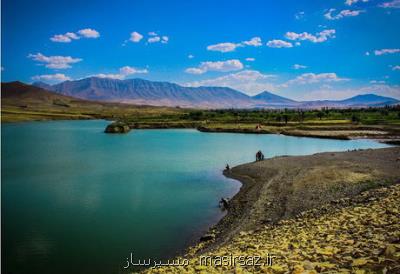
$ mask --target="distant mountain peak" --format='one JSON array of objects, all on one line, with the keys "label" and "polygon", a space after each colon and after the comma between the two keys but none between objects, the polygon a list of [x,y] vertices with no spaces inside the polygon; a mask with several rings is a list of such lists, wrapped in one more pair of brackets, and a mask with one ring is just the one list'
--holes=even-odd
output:
[{"label": "distant mountain peak", "polygon": [[349,104],[356,105],[366,104],[373,105],[380,105],[385,104],[389,105],[392,104],[397,103],[400,101],[399,100],[389,97],[382,96],[371,93],[369,94],[363,94],[357,95],[347,99],[339,101],[340,102],[349,105]]},{"label": "distant mountain peak", "polygon": [[294,108],[349,107],[358,107],[381,106],[398,104],[399,100],[374,94],[362,94],[343,100],[296,101],[282,96],[277,95],[268,91],[264,91],[252,97],[234,89],[227,87],[210,86],[188,87],[173,83],[152,81],[139,78],[123,79],[125,80],[97,77],[92,75],[92,77],[75,80],[70,80],[54,85],[49,85],[42,82],[36,82],[34,85],[60,94],[88,100],[105,101],[127,103],[142,105],[169,106],[175,106],[201,108]]},{"label": "distant mountain peak", "polygon": [[276,104],[289,103],[289,104],[293,103],[297,103],[297,102],[291,99],[274,94],[268,91],[264,91],[252,97],[253,99],[262,101],[269,104]]}]

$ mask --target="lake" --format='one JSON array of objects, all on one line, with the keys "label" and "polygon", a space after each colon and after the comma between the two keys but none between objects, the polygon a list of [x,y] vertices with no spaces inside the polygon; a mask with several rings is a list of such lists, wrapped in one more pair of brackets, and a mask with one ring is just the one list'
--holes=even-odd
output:
[{"label": "lake", "polygon": [[123,268],[130,253],[136,258],[162,259],[172,257],[199,238],[210,227],[225,215],[218,207],[220,197],[231,197],[240,189],[240,183],[224,177],[222,172],[227,162],[232,166],[254,160],[256,152],[261,149],[267,158],[279,155],[301,155],[327,151],[344,151],[350,149],[388,147],[383,144],[367,140],[354,140],[348,141],[269,135],[218,133],[203,133],[193,129],[143,130],[134,130],[127,134],[119,135],[104,134],[103,130],[109,121],[61,121],[2,124],[2,242],[3,248],[2,259],[3,273],[123,273]]}]

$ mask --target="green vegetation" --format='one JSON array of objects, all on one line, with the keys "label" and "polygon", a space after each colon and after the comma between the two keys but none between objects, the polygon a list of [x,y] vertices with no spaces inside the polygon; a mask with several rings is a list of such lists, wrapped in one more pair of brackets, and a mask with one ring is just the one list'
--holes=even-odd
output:
[{"label": "green vegetation", "polygon": [[149,115],[140,114],[133,116],[120,117],[130,123],[143,124],[169,123],[214,124],[258,124],[276,126],[310,124],[314,125],[339,124],[387,125],[400,125],[400,106],[394,107],[358,109],[333,109],[311,110],[296,110],[292,109],[278,110],[259,110],[255,109],[245,110],[230,109],[212,110],[202,110],[176,109],[175,112],[166,114],[161,112],[157,114]]},{"label": "green vegetation", "polygon": [[[252,133],[279,133],[288,135],[346,139],[356,137],[384,137],[388,142],[395,143],[399,141],[400,131],[400,106],[380,108],[348,109],[327,109],[313,110],[291,109],[228,109],[208,110],[175,108],[170,107],[139,106],[117,103],[87,101],[52,93],[29,86],[16,83],[20,85],[15,89],[11,87],[7,93],[2,95],[2,122],[10,122],[44,120],[93,119],[106,119],[121,122],[132,128],[197,128],[204,131]],[[15,94],[12,89],[20,91]]]}]

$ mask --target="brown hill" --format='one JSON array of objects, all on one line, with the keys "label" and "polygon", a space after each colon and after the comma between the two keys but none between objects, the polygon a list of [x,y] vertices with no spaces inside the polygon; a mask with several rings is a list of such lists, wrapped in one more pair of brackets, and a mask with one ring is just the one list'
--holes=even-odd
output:
[{"label": "brown hill", "polygon": [[128,104],[103,102],[84,100],[60,94],[38,87],[26,84],[16,81],[17,82],[1,83],[1,104],[2,122],[37,120],[75,119],[91,119],[98,118],[113,119],[127,115],[139,115],[143,114],[150,115],[156,115],[162,112],[168,114],[174,113],[179,110],[160,107],[134,106]]},{"label": "brown hill", "polygon": [[18,81],[14,81],[16,82],[2,83],[1,88],[1,96],[3,103],[8,102],[22,103],[25,101],[32,101],[49,102],[55,100],[64,100],[68,101],[77,100],[82,101],[82,100],[48,91],[44,89],[30,85],[28,85]]}]

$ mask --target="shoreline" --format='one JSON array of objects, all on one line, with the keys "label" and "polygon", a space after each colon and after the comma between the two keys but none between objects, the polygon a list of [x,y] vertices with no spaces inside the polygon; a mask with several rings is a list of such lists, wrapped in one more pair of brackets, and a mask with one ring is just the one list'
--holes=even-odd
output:
[{"label": "shoreline", "polygon": [[[212,239],[208,241],[198,241],[197,245],[190,247],[189,249],[195,250],[194,255],[197,255],[212,251],[225,245],[236,235],[245,230],[257,230],[257,227],[265,225],[274,225],[286,219],[290,219],[295,217],[303,211],[311,210],[337,200],[350,198],[356,196],[365,191],[395,184],[400,182],[400,171],[385,174],[380,172],[369,178],[360,176],[355,179],[357,184],[347,189],[343,189],[341,193],[336,194],[329,197],[325,196],[314,204],[307,204],[297,208],[288,209],[284,208],[283,212],[280,204],[275,209],[273,204],[279,200],[271,198],[278,193],[271,193],[265,197],[266,190],[270,188],[277,192],[282,190],[275,187],[281,182],[272,180],[264,181],[258,174],[254,174],[250,167],[256,170],[268,165],[269,162],[277,162],[278,164],[289,161],[306,162],[310,160],[315,163],[325,158],[336,158],[334,162],[343,160],[342,158],[355,160],[360,157],[367,157],[363,164],[372,160],[371,158],[379,159],[379,163],[375,166],[379,169],[391,161],[392,165],[383,169],[388,170],[393,170],[400,167],[400,147],[395,147],[376,149],[369,149],[346,152],[325,152],[304,156],[278,156],[258,162],[252,162],[235,166],[229,171],[224,171],[223,174],[228,178],[239,181],[242,185],[238,192],[230,199],[227,213],[218,223],[211,227],[205,235],[213,235]],[[254,210],[260,203],[264,206],[272,206],[269,214],[264,216],[266,212],[262,210],[263,215],[258,213],[255,218],[247,217],[257,212]],[[276,171],[271,170],[267,173],[273,177],[278,176]],[[355,169],[359,169],[358,160],[353,163]],[[364,170],[365,174],[374,173],[374,170]],[[349,175],[347,171],[342,175]],[[333,174],[326,174],[327,178]],[[397,155],[398,158],[390,159]],[[286,183],[283,179],[282,183]]]},{"label": "shoreline", "polygon": [[[398,218],[400,210],[398,199],[400,195],[400,147],[361,150],[346,152],[327,152],[304,156],[280,156],[262,161],[244,164],[233,167],[230,172],[223,172],[226,177],[238,180],[242,183],[241,189],[230,201],[230,207],[227,213],[217,224],[210,228],[208,235],[215,235],[212,239],[201,241],[189,248],[183,256],[177,257],[187,259],[191,262],[186,266],[166,266],[144,269],[144,273],[177,273],[188,272],[219,273],[224,272],[237,273],[302,273],[307,269],[310,273],[358,270],[368,271],[387,269],[397,269],[400,265],[393,260],[398,252],[399,227]],[[253,256],[270,253],[278,255],[273,265],[268,266],[202,265],[201,261],[203,256],[217,258],[223,256]],[[371,234],[378,241],[371,243]],[[379,261],[375,254],[382,254]],[[357,241],[362,246],[353,245]],[[359,252],[355,256],[353,249]]]},{"label": "shoreline", "polygon": [[245,128],[210,128],[200,126],[196,129],[202,132],[217,133],[227,133],[250,134],[281,134],[287,136],[317,138],[324,139],[343,140],[366,139],[374,140],[380,142],[395,145],[400,145],[400,133],[395,130],[391,132],[389,130],[385,131],[385,129],[377,129],[376,127],[358,126],[350,127],[346,129],[342,128],[337,129],[335,126],[327,126],[321,130],[305,129],[299,130],[294,126],[290,129],[284,128],[280,130],[274,129],[273,130],[259,129],[261,130]]},{"label": "shoreline", "polygon": [[[201,132],[218,133],[257,134],[281,134],[286,136],[303,137],[338,140],[369,139],[388,144],[396,145],[400,145],[400,125],[391,125],[377,124],[370,125],[346,123],[336,123],[332,121],[332,123],[323,122],[317,123],[287,123],[289,124],[276,123],[259,125],[244,123],[205,123],[201,121],[190,121],[180,120],[182,121],[168,122],[126,122],[120,121],[121,124],[126,124],[131,129],[195,129]],[[76,114],[64,113],[29,112],[30,116],[24,119],[9,119],[3,117],[14,111],[2,110],[2,123],[6,124],[23,122],[72,120],[101,120],[110,121],[110,126],[115,121],[119,121],[115,117],[103,114],[85,113]]]}]

